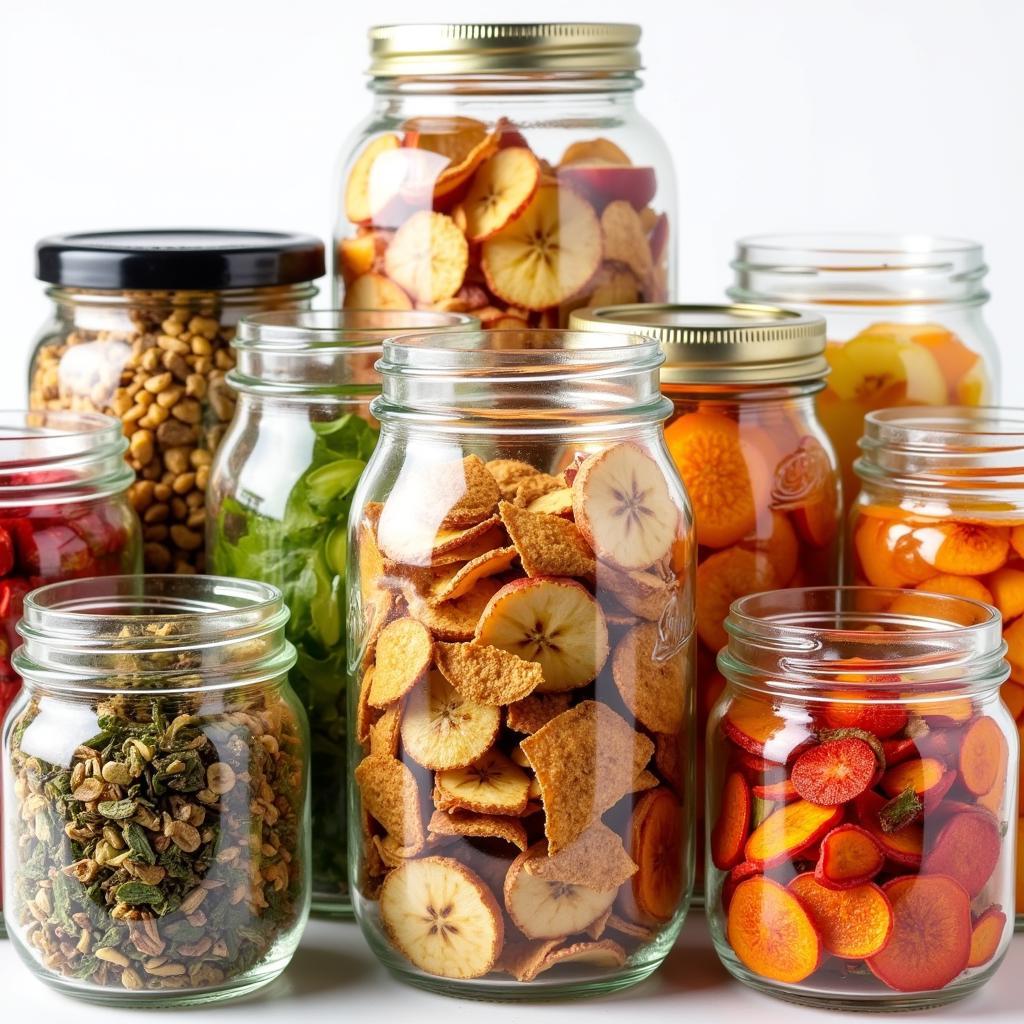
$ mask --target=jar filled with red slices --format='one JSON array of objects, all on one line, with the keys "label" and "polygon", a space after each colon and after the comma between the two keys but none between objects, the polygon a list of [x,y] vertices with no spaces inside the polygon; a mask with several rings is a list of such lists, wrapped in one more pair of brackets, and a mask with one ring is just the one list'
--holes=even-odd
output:
[{"label": "jar filled with red slices", "polygon": [[887,1010],[923,1009],[959,999],[981,987],[997,969],[1012,939],[1019,748],[1017,729],[998,692],[1009,671],[999,614],[992,606],[963,597],[921,593],[912,605],[896,604],[901,592],[863,587],[771,591],[736,601],[727,620],[729,644],[718,659],[728,687],[712,716],[708,737],[707,908],[717,952],[728,970],[742,982],[780,998],[829,1008]]},{"label": "jar filled with red slices", "polygon": [[11,665],[11,654],[20,642],[16,631],[26,594],[42,584],[78,578],[126,574],[141,570],[139,524],[126,494],[134,477],[123,456],[128,446],[117,421],[99,414],[50,412],[0,411],[0,719],[5,714],[21,688],[21,680]]},{"label": "jar filled with red slices", "polygon": [[665,301],[674,297],[675,175],[665,142],[637,108],[640,28],[636,25],[589,23],[493,24],[380,25],[370,30],[372,112],[343,147],[334,243],[335,304],[355,308],[427,309],[471,313],[487,327],[564,327],[574,307],[607,303]]},{"label": "jar filled with red slices", "polygon": [[383,342],[383,395],[371,404],[381,435],[356,492],[350,514],[349,631],[349,734],[353,780],[349,818],[353,906],[365,935],[379,958],[403,980],[448,994],[519,1000],[602,993],[635,984],[656,970],[670,950],[687,911],[693,876],[693,516],[661,430],[672,405],[659,393],[659,345],[643,337],[538,330],[407,335]]}]

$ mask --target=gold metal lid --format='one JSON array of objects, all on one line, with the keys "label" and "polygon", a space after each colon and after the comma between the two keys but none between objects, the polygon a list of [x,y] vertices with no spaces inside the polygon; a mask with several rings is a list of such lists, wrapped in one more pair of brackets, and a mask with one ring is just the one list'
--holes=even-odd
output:
[{"label": "gold metal lid", "polygon": [[686,384],[729,384],[746,385],[791,384],[821,379],[829,372],[825,356],[826,326],[824,317],[766,305],[741,304],[719,305],[632,304],[584,308],[571,313],[570,329],[619,332],[627,330],[659,339],[666,359],[660,374],[663,382]]},{"label": "gold metal lid", "polygon": [[380,78],[411,76],[446,76],[476,73],[550,70],[580,72],[631,72],[641,68],[638,46],[641,30],[638,25],[614,23],[535,23],[531,24],[441,23],[382,25],[369,29],[371,60],[368,74]]}]

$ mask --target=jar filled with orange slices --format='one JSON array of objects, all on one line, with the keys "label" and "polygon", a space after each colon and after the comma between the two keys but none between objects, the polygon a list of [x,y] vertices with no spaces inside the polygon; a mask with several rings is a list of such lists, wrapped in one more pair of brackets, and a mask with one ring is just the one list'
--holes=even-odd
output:
[{"label": "jar filled with orange slices", "polygon": [[909,602],[900,591],[868,587],[825,587],[750,595],[733,605],[727,623],[729,643],[718,659],[728,685],[712,716],[708,736],[707,910],[716,949],[727,970],[746,985],[788,1000],[833,1009],[888,1011],[924,1009],[963,998],[987,982],[1005,956],[1012,936],[1019,746],[1016,727],[998,693],[1008,671],[999,615],[990,605],[959,596],[919,593]]},{"label": "jar filled with orange slices", "polygon": [[[922,591],[963,596],[995,606],[1001,613],[1011,675],[1002,688],[1003,698],[1024,743],[1024,409],[951,407],[934,409],[889,409],[867,415],[861,457],[855,466],[862,485],[851,515],[850,534],[851,570],[855,581],[910,590],[899,598],[899,608],[914,609]],[[1016,905],[1017,927],[1024,926],[1024,833],[1019,833]],[[998,800],[999,793],[990,793],[985,799]]]},{"label": "jar filled with orange slices", "polygon": [[637,109],[640,28],[636,25],[591,23],[503,24],[390,24],[370,29],[372,111],[343,147],[334,246],[335,304],[352,308],[423,309],[474,314],[486,328],[565,327],[571,309],[594,303],[665,301],[674,294],[675,180],[665,141]]},{"label": "jar filled with orange slices", "polygon": [[840,485],[832,447],[815,417],[814,395],[822,389],[825,372],[825,324],[822,317],[760,306],[633,306],[584,309],[573,315],[573,327],[591,330],[635,330],[658,339],[667,358],[661,372],[663,392],[673,401],[674,412],[666,428],[666,441],[694,506],[697,547],[696,628],[698,643],[698,737],[702,737],[708,715],[724,685],[714,659],[727,640],[724,623],[731,602],[749,593],[780,588],[838,583],[840,550]]},{"label": "jar filled with orange slices", "polygon": [[998,401],[999,361],[997,346],[983,318],[983,307],[989,297],[983,283],[987,270],[981,245],[972,241],[929,236],[840,233],[830,234],[751,236],[737,242],[731,298],[746,302],[770,302],[827,316],[830,373],[818,400],[818,416],[830,436],[842,466],[847,501],[851,503],[858,489],[853,467],[865,413],[875,409],[900,406],[986,405]]},{"label": "jar filled with orange slices", "polygon": [[635,984],[657,969],[673,945],[687,909],[693,878],[694,764],[692,659],[694,542],[691,511],[661,428],[672,408],[659,389],[660,346],[642,337],[532,329],[407,335],[383,342],[383,394],[370,405],[380,425],[380,441],[359,483],[350,517],[349,630],[349,733],[353,782],[350,803],[350,867],[355,915],[376,954],[400,979],[444,994],[522,1000],[603,993]]}]

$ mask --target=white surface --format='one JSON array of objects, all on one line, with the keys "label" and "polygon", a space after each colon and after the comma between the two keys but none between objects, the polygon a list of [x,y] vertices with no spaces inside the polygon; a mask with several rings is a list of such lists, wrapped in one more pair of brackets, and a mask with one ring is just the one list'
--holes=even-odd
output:
[{"label": "white surface", "polygon": [[135,226],[247,226],[329,232],[338,182],[331,179],[340,142],[367,111],[365,30],[370,21],[585,19],[632,20],[642,23],[646,87],[638,103],[670,140],[680,179],[682,293],[689,299],[721,299],[735,237],[750,232],[826,228],[905,230],[970,236],[984,241],[992,269],[990,321],[1002,343],[1006,381],[1019,380],[1024,369],[1018,294],[1024,274],[1024,141],[1019,110],[1024,88],[1024,4],[1016,0],[712,0],[684,3],[667,0],[516,0],[514,4],[480,0],[373,0],[146,0],[44,0],[0,3],[0,290],[5,373],[0,376],[0,405],[23,403],[27,346],[47,307],[32,273],[32,245],[49,232]]},{"label": "white surface", "polygon": [[[660,971],[636,988],[605,998],[556,1003],[484,1004],[443,998],[401,985],[377,964],[354,925],[312,921],[296,959],[280,979],[260,992],[234,1003],[161,1012],[159,1020],[165,1024],[213,1018],[220,1022],[242,1021],[253,1024],[300,1017],[312,1024],[329,1021],[374,1024],[448,1024],[459,1017],[505,1024],[560,1024],[567,1021],[650,1022],[685,1021],[689,1024],[750,1024],[813,1024],[844,1019],[833,1014],[787,1004],[746,989],[728,977],[712,950],[701,914],[690,917],[678,944]],[[4,993],[2,1020],[46,1021],[73,1020],[75,1024],[100,1024],[129,1019],[133,1012],[78,1004],[50,991],[27,972],[5,940],[0,943],[0,992]],[[967,1000],[928,1014],[928,1021],[998,1024],[1021,1024],[1020,978],[1024,972],[1024,935],[1017,935],[1000,970],[987,987]],[[882,1014],[869,1017],[872,1022],[907,1022],[907,1014]]]}]

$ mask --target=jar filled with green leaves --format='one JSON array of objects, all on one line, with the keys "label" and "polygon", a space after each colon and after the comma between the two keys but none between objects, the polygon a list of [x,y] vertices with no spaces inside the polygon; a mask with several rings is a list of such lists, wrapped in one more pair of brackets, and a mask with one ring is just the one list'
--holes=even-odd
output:
[{"label": "jar filled with green leaves", "polygon": [[296,654],[285,638],[286,610],[278,590],[266,584],[204,576],[157,575],[74,579],[36,589],[26,598],[14,665],[25,683],[4,727],[4,913],[15,950],[42,980],[61,991],[94,1002],[148,1007],[219,1000],[251,991],[280,975],[297,947],[310,904],[308,732],[304,713],[287,679]]},{"label": "jar filled with green leaves", "polygon": [[212,572],[271,583],[281,588],[291,615],[286,631],[298,654],[290,679],[309,715],[312,733],[313,905],[315,912],[349,914],[346,845],[346,641],[345,568],[348,514],[356,484],[375,446],[378,430],[368,405],[381,389],[375,365],[385,337],[411,331],[450,330],[476,326],[476,319],[463,314],[421,311],[348,310],[266,313],[242,321],[235,344],[237,363],[228,380],[239,396],[235,419],[215,458],[207,494],[208,551]]}]

